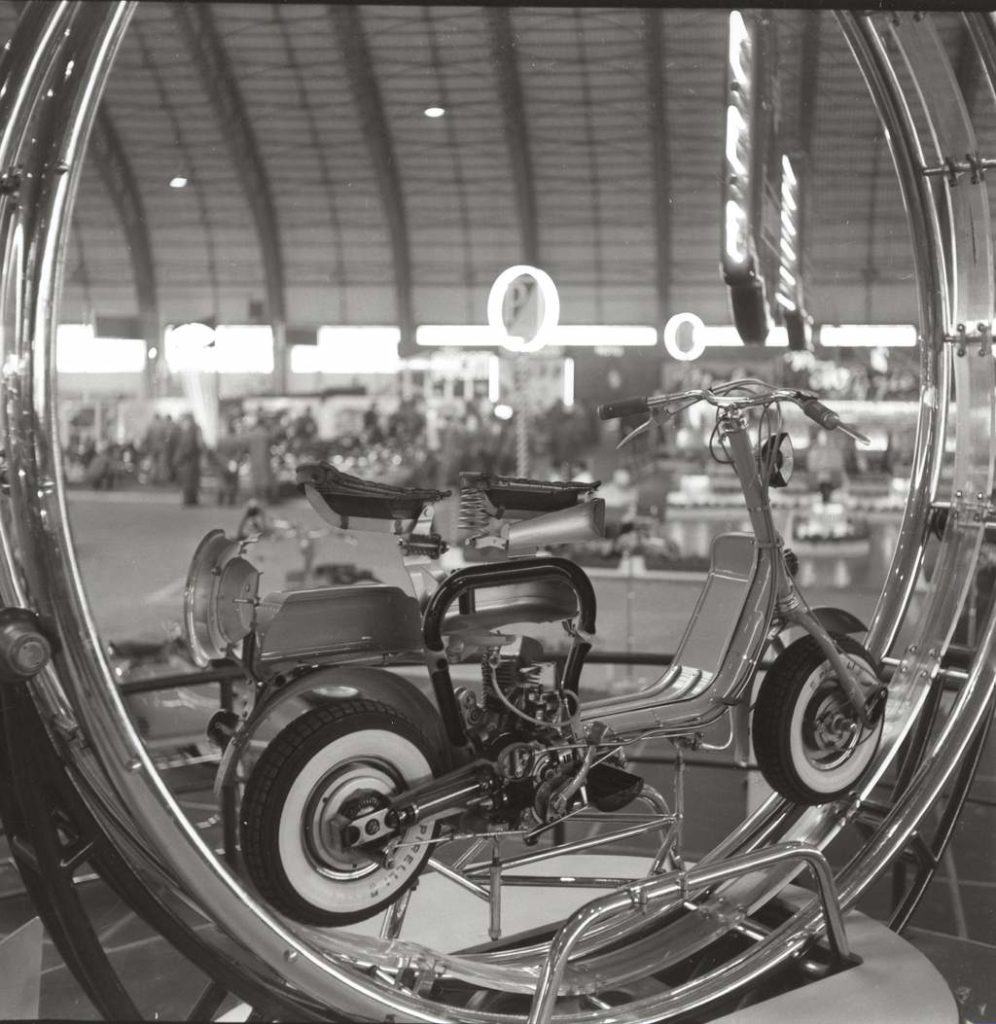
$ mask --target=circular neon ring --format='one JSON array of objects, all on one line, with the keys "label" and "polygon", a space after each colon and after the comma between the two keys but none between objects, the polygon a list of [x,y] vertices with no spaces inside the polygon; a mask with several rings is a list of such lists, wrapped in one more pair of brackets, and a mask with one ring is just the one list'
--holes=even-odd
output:
[{"label": "circular neon ring", "polygon": [[[529,353],[538,351],[547,343],[548,337],[559,323],[560,303],[556,286],[551,277],[544,271],[528,265],[513,265],[500,273],[492,285],[487,302],[487,317],[489,326],[502,336],[501,344],[506,350],[517,353]],[[508,286],[517,278],[524,275],[532,277],[538,284],[543,305],[543,316],[535,335],[528,340],[509,335],[502,317],[502,307]]]},{"label": "circular neon ring", "polygon": [[[674,359],[681,361],[694,361],[704,353],[706,346],[701,337],[696,338],[696,332],[704,327],[703,321],[696,314],[688,312],[676,313],[667,321],[663,333],[663,343],[666,350]],[[692,325],[692,348],[686,352],[679,346],[677,338],[680,327],[686,323]]]}]

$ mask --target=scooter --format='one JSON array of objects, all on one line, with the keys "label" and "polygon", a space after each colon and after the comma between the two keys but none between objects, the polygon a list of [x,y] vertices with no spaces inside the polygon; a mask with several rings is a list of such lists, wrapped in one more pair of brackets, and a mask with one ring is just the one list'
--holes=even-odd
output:
[{"label": "scooter", "polygon": [[[244,785],[240,815],[242,855],[248,875],[262,897],[292,919],[319,926],[344,926],[402,906],[426,863],[491,901],[490,935],[500,935],[500,884],[530,884],[506,871],[558,853],[557,846],[502,860],[500,841],[516,836],[528,848],[567,820],[596,821],[609,829],[574,848],[588,848],[653,830],[662,834],[652,871],[681,864],[682,750],[706,747],[708,729],[725,719],[737,759],[745,764],[751,738],[761,772],[780,795],[803,806],[832,802],[859,784],[880,742],[887,691],[873,658],[852,636],[863,624],[844,610],[809,608],[794,581],[794,562],[774,526],[768,488],[787,484],[793,459],[779,404],[790,401],[821,426],[862,437],[811,394],[744,379],[713,387],[617,402],[599,408],[603,420],[647,411],[649,418],[627,441],[700,401],[715,407],[712,457],[731,466],[741,484],[753,532],[716,537],[705,583],[671,665],[660,679],[636,692],[585,701],[579,683],[595,629],[595,592],[585,571],[567,558],[539,554],[544,548],[599,537],[605,518],[596,484],[558,483],[464,474],[459,502],[465,545],[494,559],[446,573],[439,562],[446,545],[432,529],[434,507],[448,492],[375,485],[322,464],[300,467],[297,478],[315,511],[340,529],[385,531],[397,541],[415,593],[375,583],[259,596],[259,576],[246,556],[246,543],[213,530],[199,545],[188,578],[185,619],[192,654],[202,665],[223,657],[240,661],[255,695],[244,718],[221,712],[211,731],[224,746],[217,787]],[[674,808],[627,766],[626,748],[656,737],[670,740],[677,750]],[[539,641],[507,630],[514,624],[562,622],[570,645],[555,674]],[[480,661],[481,691],[453,685],[451,665],[471,659]],[[434,701],[396,671],[416,656],[426,662]],[[756,686],[757,669],[765,652],[793,625],[804,634],[784,648]],[[449,865],[435,856],[441,845],[470,839],[472,846]],[[473,852],[489,842],[493,857],[474,863]],[[625,810],[640,799],[652,812],[641,817]]]}]

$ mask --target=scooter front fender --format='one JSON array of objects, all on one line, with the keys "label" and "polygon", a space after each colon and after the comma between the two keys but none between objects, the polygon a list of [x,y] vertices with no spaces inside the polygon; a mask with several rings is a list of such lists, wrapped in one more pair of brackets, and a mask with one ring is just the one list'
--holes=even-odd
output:
[{"label": "scooter front fender", "polygon": [[317,704],[328,701],[360,698],[378,701],[395,708],[415,725],[432,746],[441,770],[449,769],[452,758],[441,717],[430,699],[405,677],[382,668],[353,665],[315,667],[307,671],[258,702],[226,745],[215,779],[214,788],[217,797],[225,787],[235,784],[237,766],[256,738],[267,732],[274,734],[287,723]]},{"label": "scooter front fender", "polygon": [[844,609],[830,606],[819,606],[811,609],[811,613],[828,632],[834,632],[848,634],[867,632],[868,626],[852,613]]}]

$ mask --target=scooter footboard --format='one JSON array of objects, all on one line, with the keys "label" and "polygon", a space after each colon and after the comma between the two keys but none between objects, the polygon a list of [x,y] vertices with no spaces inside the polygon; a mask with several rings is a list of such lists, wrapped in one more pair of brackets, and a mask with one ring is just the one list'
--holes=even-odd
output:
[{"label": "scooter footboard", "polygon": [[584,704],[582,721],[603,721],[619,734],[652,726],[665,727],[677,734],[709,724],[727,709],[723,699],[735,691],[754,669],[769,618],[771,594],[770,559],[761,560],[761,553],[752,534],[722,534],[714,540],[709,572],[671,666],[658,681],[638,691]]}]

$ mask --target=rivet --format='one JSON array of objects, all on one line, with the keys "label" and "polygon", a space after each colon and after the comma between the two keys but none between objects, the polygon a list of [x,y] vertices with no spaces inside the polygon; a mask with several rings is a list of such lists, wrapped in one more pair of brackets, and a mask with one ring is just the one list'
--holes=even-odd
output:
[{"label": "rivet", "polygon": [[291,949],[284,951],[284,959],[289,963],[293,963],[297,960],[299,955],[297,951]]}]

